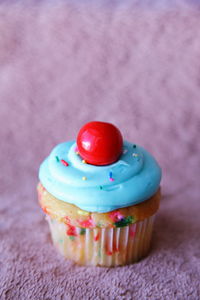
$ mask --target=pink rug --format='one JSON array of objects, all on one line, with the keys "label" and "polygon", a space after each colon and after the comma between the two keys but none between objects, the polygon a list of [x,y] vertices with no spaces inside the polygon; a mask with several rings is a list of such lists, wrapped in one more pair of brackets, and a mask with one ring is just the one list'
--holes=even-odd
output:
[{"label": "pink rug", "polygon": [[[1,155],[0,174],[0,254],[0,299],[34,299],[38,300],[63,299],[181,299],[200,300],[199,280],[200,276],[200,208],[199,191],[200,169],[200,145],[199,141],[200,121],[200,12],[198,1],[163,1],[152,6],[149,1],[68,1],[64,2],[52,1],[36,1],[25,5],[10,1],[0,1],[0,151]],[[55,144],[76,137],[77,131],[85,122],[91,120],[103,120],[115,123],[122,131],[126,139],[143,145],[155,155],[163,168],[163,179],[162,183],[163,199],[157,221],[150,255],[137,264],[112,269],[79,267],[59,256],[55,251],[51,243],[46,222],[37,202],[36,191],[38,166]]]}]

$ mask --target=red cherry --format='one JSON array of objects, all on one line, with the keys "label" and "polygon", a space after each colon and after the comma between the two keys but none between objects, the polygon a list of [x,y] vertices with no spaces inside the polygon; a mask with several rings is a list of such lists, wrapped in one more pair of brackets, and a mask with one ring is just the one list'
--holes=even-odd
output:
[{"label": "red cherry", "polygon": [[94,121],[86,124],[81,128],[78,134],[77,139],[77,143],[78,151],[80,155],[87,163],[95,165],[106,165],[111,164],[118,160],[119,156],[122,154],[123,144],[123,139],[121,134],[117,127],[109,123],[103,122]]}]

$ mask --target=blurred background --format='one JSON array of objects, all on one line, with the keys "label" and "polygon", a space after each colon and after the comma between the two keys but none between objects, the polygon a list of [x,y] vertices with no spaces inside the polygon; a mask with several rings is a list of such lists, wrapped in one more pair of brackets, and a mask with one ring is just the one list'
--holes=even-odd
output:
[{"label": "blurred background", "polygon": [[[89,1],[82,1],[0,1],[0,135],[1,163],[0,182],[2,208],[1,213],[2,220],[10,220],[9,227],[2,227],[4,234],[11,226],[16,226],[16,235],[21,236],[24,225],[31,229],[33,224],[41,236],[35,236],[35,244],[39,238],[41,243],[47,233],[38,207],[35,189],[39,165],[57,143],[76,138],[77,132],[84,123],[93,120],[109,121],[118,126],[127,140],[142,145],[155,155],[163,169],[162,187],[164,196],[155,236],[162,239],[154,247],[165,249],[167,244],[174,240],[176,250],[181,245],[180,257],[184,257],[184,250],[186,246],[183,242],[189,235],[193,246],[193,254],[187,252],[188,269],[193,270],[191,278],[185,270],[181,283],[188,282],[187,291],[191,291],[190,298],[180,294],[181,299],[198,299],[195,277],[200,271],[197,267],[197,260],[200,256],[197,244],[199,225],[199,213],[200,145],[199,141],[200,121],[200,1],[113,1]],[[7,252],[6,260],[13,255],[11,248],[13,236],[4,235]],[[165,231],[166,239],[163,238],[162,229],[167,227],[167,221],[176,211],[176,217],[170,229]],[[169,285],[165,282],[168,294],[176,288],[173,284]],[[175,261],[173,267],[178,272],[182,271]],[[23,219],[22,225],[17,223],[19,213]],[[15,244],[17,248],[15,252],[21,249],[16,239]],[[163,252],[163,256],[173,254]],[[12,272],[4,271],[12,277]],[[192,263],[189,257],[193,257]]]},{"label": "blurred background", "polygon": [[[200,97],[199,93],[200,79],[200,24],[198,7],[194,5],[182,5],[182,9],[177,11],[175,3],[166,8],[167,1],[153,6],[148,2],[127,1],[127,3],[117,4],[113,0],[106,6],[106,2],[92,3],[71,2],[65,3],[55,1],[33,5],[5,4],[0,6],[0,73],[1,129],[3,160],[3,174],[9,174],[9,180],[2,178],[6,186],[16,186],[16,178],[23,173],[26,178],[31,173],[36,177],[39,164],[56,143],[75,138],[80,127],[86,122],[92,120],[100,120],[114,122],[121,130],[125,139],[144,145],[155,154],[164,169],[165,179],[184,175],[188,182],[195,179],[187,175],[190,168],[199,174],[199,145],[197,136],[200,130]],[[172,188],[173,183],[169,183],[168,189]]]}]

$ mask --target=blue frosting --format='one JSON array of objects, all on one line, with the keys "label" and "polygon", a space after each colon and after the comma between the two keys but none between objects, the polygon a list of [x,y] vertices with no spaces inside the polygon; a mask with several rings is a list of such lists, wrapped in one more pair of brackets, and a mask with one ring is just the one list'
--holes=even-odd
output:
[{"label": "blue frosting", "polygon": [[[123,153],[117,162],[106,166],[96,166],[83,163],[81,157],[75,153],[76,143],[73,141],[58,144],[40,166],[39,174],[39,178],[44,187],[54,196],[59,199],[75,205],[84,210],[91,212],[108,212],[120,208],[129,206],[140,203],[148,199],[158,190],[161,178],[161,169],[156,161],[149,152],[139,146],[135,146],[128,142],[124,142],[124,148]],[[64,160],[70,165],[68,166],[64,165],[57,158]],[[111,176],[114,180],[110,179]]]}]

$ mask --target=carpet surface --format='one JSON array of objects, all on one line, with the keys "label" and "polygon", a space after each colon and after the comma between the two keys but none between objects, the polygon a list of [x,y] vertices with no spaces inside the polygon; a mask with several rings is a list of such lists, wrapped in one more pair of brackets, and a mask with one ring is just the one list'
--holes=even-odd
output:
[{"label": "carpet surface", "polygon": [[[38,300],[63,299],[180,299],[199,300],[200,296],[199,282],[200,274],[200,205],[199,194],[200,166],[200,145],[199,141],[200,119],[200,9],[197,1],[151,1],[133,1],[34,1],[0,1],[0,177],[0,299],[33,299]],[[133,265],[116,268],[89,268],[77,266],[73,263],[65,260],[57,254],[52,246],[47,225],[42,212],[37,203],[36,189],[38,168],[43,159],[57,143],[75,138],[78,130],[84,123],[91,120],[100,120],[114,122],[121,130],[125,139],[142,145],[155,155],[163,169],[162,191],[163,197],[160,210],[156,221],[151,252],[148,257]]]}]

